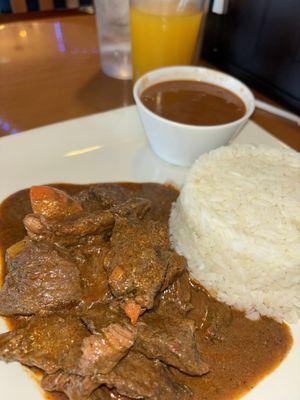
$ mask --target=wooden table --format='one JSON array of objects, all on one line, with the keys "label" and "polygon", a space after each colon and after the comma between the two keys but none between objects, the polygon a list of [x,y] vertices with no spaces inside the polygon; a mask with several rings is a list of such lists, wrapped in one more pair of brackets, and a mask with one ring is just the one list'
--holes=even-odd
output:
[{"label": "wooden table", "polygon": [[[133,104],[132,82],[113,79],[106,76],[100,71],[98,46],[94,16],[83,14],[69,14],[63,12],[51,18],[28,19],[20,21],[12,21],[0,24],[0,136],[18,133],[33,128],[60,121]],[[300,151],[300,129],[296,124],[257,109],[253,116],[253,120],[285,142]],[[256,93],[257,96],[265,100],[265,98]]]}]

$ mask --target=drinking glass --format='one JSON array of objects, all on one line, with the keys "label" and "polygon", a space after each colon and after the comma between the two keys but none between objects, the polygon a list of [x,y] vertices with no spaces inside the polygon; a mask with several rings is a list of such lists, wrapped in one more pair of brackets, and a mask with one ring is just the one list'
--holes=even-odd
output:
[{"label": "drinking glass", "polygon": [[207,3],[205,0],[130,0],[130,7],[131,38],[132,50],[132,59],[134,80],[138,78],[145,73],[153,69],[165,66],[178,65],[188,65],[194,62],[197,51],[197,46],[204,18],[203,18]]},{"label": "drinking glass", "polygon": [[94,1],[96,12],[97,30],[100,49],[100,60],[102,69],[105,74],[115,78],[124,79],[131,79],[132,75],[131,54],[129,16],[129,0],[96,0]]}]

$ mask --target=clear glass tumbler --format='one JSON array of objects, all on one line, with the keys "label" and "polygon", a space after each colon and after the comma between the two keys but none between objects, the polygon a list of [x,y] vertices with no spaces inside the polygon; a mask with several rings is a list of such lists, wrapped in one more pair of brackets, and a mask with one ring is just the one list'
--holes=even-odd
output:
[{"label": "clear glass tumbler", "polygon": [[145,73],[153,69],[165,66],[178,65],[189,65],[194,62],[198,47],[199,40],[204,18],[204,13],[208,4],[206,0],[130,0],[130,7],[131,38],[132,48],[132,58],[134,79],[138,78]]},{"label": "clear glass tumbler", "polygon": [[96,14],[98,37],[100,49],[100,60],[102,69],[105,74],[112,77],[120,79],[132,79],[131,49],[130,38],[129,13],[129,0],[95,0],[94,2],[96,10]]}]

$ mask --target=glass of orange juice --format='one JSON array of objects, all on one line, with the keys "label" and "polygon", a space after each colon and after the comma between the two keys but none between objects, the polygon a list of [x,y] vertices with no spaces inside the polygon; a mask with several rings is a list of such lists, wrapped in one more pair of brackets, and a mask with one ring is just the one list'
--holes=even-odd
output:
[{"label": "glass of orange juice", "polygon": [[143,74],[153,69],[165,66],[178,65],[188,65],[193,63],[197,50],[197,45],[200,34],[206,2],[205,0],[130,0],[130,13],[132,56],[132,60],[134,80],[138,79]]}]

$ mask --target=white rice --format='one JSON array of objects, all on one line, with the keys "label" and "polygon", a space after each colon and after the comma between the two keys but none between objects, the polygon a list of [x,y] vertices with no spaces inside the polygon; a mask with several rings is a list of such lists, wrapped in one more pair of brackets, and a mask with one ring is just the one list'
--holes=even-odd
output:
[{"label": "white rice", "polygon": [[220,148],[202,156],[196,161],[189,172],[181,193],[171,212],[170,223],[171,241],[178,252],[186,257],[191,275],[220,300],[245,312],[250,319],[257,319],[260,314],[273,317],[279,321],[296,322],[300,316],[300,154],[284,150],[279,150],[263,146],[256,147],[251,145],[234,145]]}]

